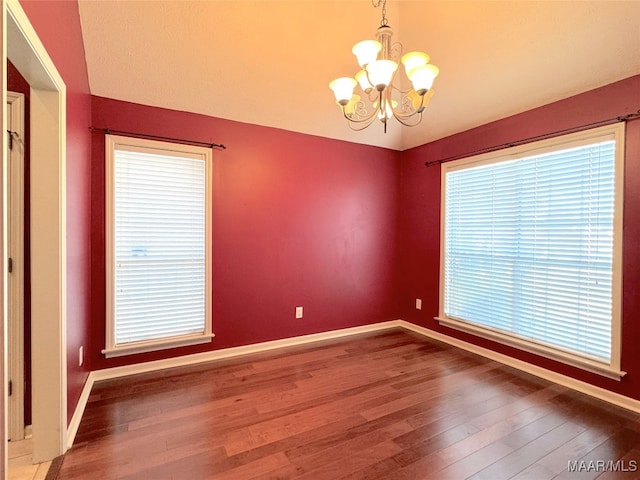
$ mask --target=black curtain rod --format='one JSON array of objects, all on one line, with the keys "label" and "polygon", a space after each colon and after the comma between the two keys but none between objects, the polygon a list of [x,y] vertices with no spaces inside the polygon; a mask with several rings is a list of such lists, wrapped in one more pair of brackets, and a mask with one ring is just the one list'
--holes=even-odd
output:
[{"label": "black curtain rod", "polygon": [[455,160],[485,153],[488,153],[506,148],[517,146],[540,140],[551,138],[565,134],[574,133],[589,129],[635,119],[640,118],[640,109],[636,113],[632,113],[580,126],[528,138],[521,140],[507,143],[470,152],[449,157],[439,160],[429,161],[425,162],[425,166],[429,167]]},{"label": "black curtain rod", "polygon": [[211,148],[219,148],[223,150],[227,148],[224,144],[220,144],[216,143],[182,139],[148,134],[143,134],[139,133],[114,130],[108,128],[88,127],[93,131],[98,131],[107,134],[123,135],[146,139],[155,140],[170,141],[183,144],[198,146],[205,146]]}]

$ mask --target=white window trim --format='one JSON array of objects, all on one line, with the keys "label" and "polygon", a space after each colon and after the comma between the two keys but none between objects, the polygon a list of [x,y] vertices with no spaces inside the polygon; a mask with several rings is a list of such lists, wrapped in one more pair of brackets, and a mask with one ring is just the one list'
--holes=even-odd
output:
[{"label": "white window trim", "polygon": [[[627,373],[621,370],[622,249],[625,128],[624,121],[613,125],[609,125],[506,149],[500,152],[492,152],[445,163],[441,166],[441,208],[439,302],[439,314],[435,318],[441,325],[529,352],[619,381]],[[445,284],[444,280],[445,264],[445,252],[443,247],[445,243],[446,219],[446,176],[448,172],[470,167],[490,164],[517,158],[542,154],[582,144],[591,140],[596,141],[605,139],[616,140],[615,159],[615,204],[613,234],[612,291],[611,359],[610,363],[603,363],[561,350],[506,334],[500,331],[470,323],[460,319],[449,317],[444,313]]]},{"label": "white window trim", "polygon": [[[108,358],[212,342],[213,335],[212,330],[212,260],[213,256],[212,237],[212,187],[213,181],[212,150],[209,148],[115,135],[105,135],[106,172],[106,223],[105,227],[106,243],[106,346],[101,352]],[[196,156],[204,159],[206,180],[205,207],[205,227],[206,235],[205,256],[205,328],[203,333],[184,335],[144,341],[134,342],[124,345],[115,345],[114,310],[114,299],[115,266],[114,243],[115,238],[114,219],[115,210],[114,181],[115,149],[141,150],[142,149],[165,150],[167,154]]]}]

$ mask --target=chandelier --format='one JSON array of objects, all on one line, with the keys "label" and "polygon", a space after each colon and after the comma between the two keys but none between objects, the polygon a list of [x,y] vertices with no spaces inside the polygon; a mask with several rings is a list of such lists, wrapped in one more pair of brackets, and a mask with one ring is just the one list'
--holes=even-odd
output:
[{"label": "chandelier", "polygon": [[[376,34],[376,40],[365,40],[356,44],[352,50],[361,68],[354,78],[342,77],[332,81],[329,85],[351,129],[358,131],[365,129],[377,118],[382,122],[386,133],[388,120],[393,117],[405,126],[416,126],[422,119],[422,114],[434,92],[431,87],[439,71],[438,67],[428,63],[430,58],[426,53],[415,51],[402,55],[402,45],[398,42],[392,43],[393,32],[386,19],[386,0],[371,0],[374,8],[382,6],[382,19]],[[413,88],[404,90],[395,84],[399,58],[404,67],[405,73]],[[360,86],[362,96],[354,93],[356,85]]]}]

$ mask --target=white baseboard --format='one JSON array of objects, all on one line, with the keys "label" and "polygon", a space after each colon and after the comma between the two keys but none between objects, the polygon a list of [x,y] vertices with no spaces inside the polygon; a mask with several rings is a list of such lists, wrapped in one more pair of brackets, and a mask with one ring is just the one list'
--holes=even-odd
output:
[{"label": "white baseboard", "polygon": [[282,348],[364,333],[392,328],[401,326],[398,321],[389,321],[380,323],[330,331],[247,345],[211,351],[166,359],[119,367],[98,370],[91,372],[94,381],[109,379],[181,366],[185,366],[210,361],[230,358]]},{"label": "white baseboard", "polygon": [[230,358],[282,348],[365,333],[396,328],[402,328],[441,342],[451,345],[520,370],[635,412],[640,413],[640,401],[610,391],[493,351],[402,320],[395,320],[380,323],[313,334],[194,354],[179,357],[93,371],[89,375],[68,428],[67,439],[67,449],[72,446],[94,383],[99,381],[182,366],[186,366],[216,360]]},{"label": "white baseboard", "polygon": [[67,429],[67,441],[66,450],[70,449],[73,445],[78,429],[92,389],[94,384],[93,372],[90,372],[83,388],[75,410]]},{"label": "white baseboard", "polygon": [[479,355],[484,357],[512,367],[569,388],[635,412],[640,414],[640,401],[573,378],[514,358],[437,332],[405,321],[399,320],[399,326],[408,330]]},{"label": "white baseboard", "polygon": [[67,435],[67,449],[71,448],[75,439],[90,393],[95,382],[110,379],[171,368],[230,358],[282,348],[365,333],[400,327],[400,321],[397,320],[318,333],[224,349],[160,360],[98,370],[90,372],[68,428]]}]

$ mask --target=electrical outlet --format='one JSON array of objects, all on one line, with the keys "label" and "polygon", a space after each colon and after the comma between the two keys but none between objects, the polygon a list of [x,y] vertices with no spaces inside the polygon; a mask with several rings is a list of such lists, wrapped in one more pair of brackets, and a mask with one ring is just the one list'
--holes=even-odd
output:
[{"label": "electrical outlet", "polygon": [[83,364],[83,346],[80,346],[79,349],[79,355],[78,360],[79,366],[82,366]]},{"label": "electrical outlet", "polygon": [[295,317],[296,319],[300,319],[303,318],[303,307],[301,306],[299,306],[295,308]]},{"label": "electrical outlet", "polygon": [[417,298],[415,302],[415,307],[417,310],[421,310],[422,308],[422,299]]}]

